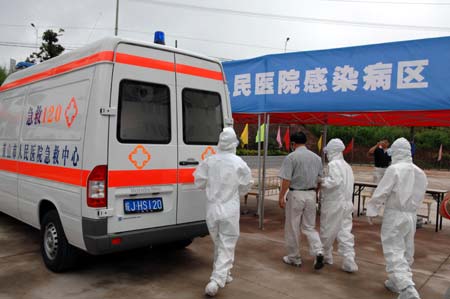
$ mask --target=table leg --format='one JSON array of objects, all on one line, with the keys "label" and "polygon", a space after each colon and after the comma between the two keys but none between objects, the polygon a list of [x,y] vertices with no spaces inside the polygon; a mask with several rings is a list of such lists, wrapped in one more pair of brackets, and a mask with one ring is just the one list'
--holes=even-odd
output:
[{"label": "table leg", "polygon": [[355,191],[356,187],[354,185],[353,191],[352,202],[354,205],[354,199],[356,194]]},{"label": "table leg", "polygon": [[357,215],[359,218],[360,214],[360,208],[361,192],[363,187],[361,186],[359,186],[358,195],[358,202]]},{"label": "table leg", "polygon": [[436,225],[435,232],[438,232],[439,224],[439,209],[440,195],[436,195],[438,196],[433,195],[433,197],[436,201],[437,202],[436,219]]},{"label": "table leg", "polygon": [[356,186],[354,185],[353,189],[352,204],[353,205],[352,208],[352,219],[354,216],[353,207],[354,205],[356,193],[355,190],[356,190]]},{"label": "table leg", "polygon": [[[442,225],[443,219],[442,215],[440,215],[440,230],[442,230]],[[444,197],[444,194],[441,194],[441,197],[439,203],[439,207],[440,205],[443,201]]]}]

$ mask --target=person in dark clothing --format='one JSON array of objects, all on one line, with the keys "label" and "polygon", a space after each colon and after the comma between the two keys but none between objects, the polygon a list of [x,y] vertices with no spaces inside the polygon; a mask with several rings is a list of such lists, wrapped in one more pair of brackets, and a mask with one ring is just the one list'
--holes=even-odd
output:
[{"label": "person in dark clothing", "polygon": [[373,156],[374,158],[374,166],[375,166],[373,178],[374,182],[377,183],[380,181],[383,176],[386,169],[390,164],[391,162],[391,157],[386,153],[387,149],[389,146],[389,141],[386,139],[382,139],[384,140],[379,141],[376,145],[369,149],[368,153],[368,156]]}]

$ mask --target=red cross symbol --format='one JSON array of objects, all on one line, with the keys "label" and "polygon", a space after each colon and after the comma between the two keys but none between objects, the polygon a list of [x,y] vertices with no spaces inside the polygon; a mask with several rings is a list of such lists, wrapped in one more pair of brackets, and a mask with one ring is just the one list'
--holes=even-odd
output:
[{"label": "red cross symbol", "polygon": [[216,154],[215,149],[210,146],[208,146],[202,154],[201,157],[202,160],[205,160],[208,156]]},{"label": "red cross symbol", "polygon": [[73,96],[65,110],[64,114],[67,126],[68,126],[69,129],[75,120],[78,113],[78,107],[76,101],[74,97]]},{"label": "red cross symbol", "polygon": [[145,149],[145,147],[141,145],[137,145],[130,153],[128,156],[129,161],[138,169],[140,169],[144,168],[146,164],[150,161],[151,157],[150,153]]}]

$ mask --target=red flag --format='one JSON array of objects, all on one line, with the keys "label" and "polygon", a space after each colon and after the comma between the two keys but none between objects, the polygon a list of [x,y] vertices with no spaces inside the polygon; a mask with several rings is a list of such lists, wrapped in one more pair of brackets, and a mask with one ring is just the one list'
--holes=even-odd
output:
[{"label": "red flag", "polygon": [[289,126],[286,131],[283,139],[285,144],[286,150],[289,151],[290,149],[290,139]]},{"label": "red flag", "polygon": [[354,138],[352,138],[349,144],[348,144],[343,152],[343,154],[347,154],[351,152],[352,152],[354,144]]}]

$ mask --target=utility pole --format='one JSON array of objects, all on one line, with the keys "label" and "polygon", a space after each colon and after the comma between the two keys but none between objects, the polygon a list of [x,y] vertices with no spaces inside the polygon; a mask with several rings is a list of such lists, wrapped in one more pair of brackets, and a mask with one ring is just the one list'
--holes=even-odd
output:
[{"label": "utility pole", "polygon": [[326,124],[323,125],[322,137],[322,141],[321,152],[322,162],[325,163],[325,152],[323,150],[327,143],[327,135],[328,125]]},{"label": "utility pole", "polygon": [[115,36],[119,35],[118,34],[118,25],[119,9],[119,0],[116,0],[116,10],[115,25]]}]

